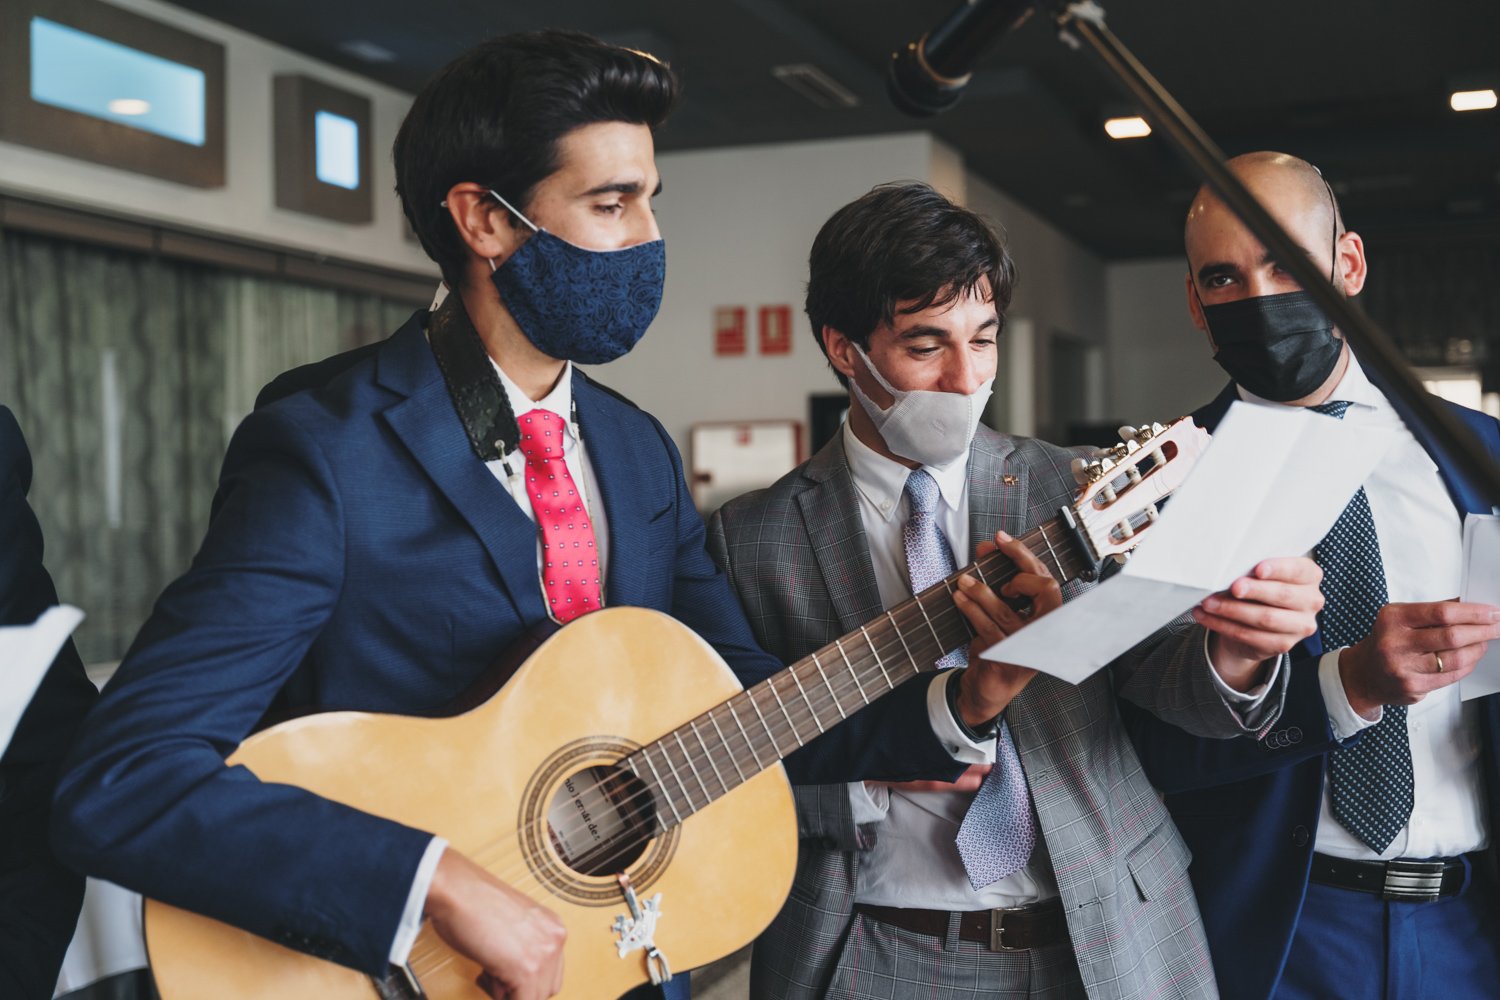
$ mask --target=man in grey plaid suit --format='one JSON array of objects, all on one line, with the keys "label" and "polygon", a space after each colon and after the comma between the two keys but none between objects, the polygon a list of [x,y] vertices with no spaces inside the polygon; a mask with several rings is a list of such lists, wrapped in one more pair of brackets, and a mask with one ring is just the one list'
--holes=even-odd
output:
[{"label": "man in grey plaid suit", "polygon": [[[928,687],[929,724],[953,757],[953,783],[884,783],[796,787],[802,852],[788,904],[755,946],[751,993],[756,997],[1212,997],[1218,995],[1187,868],[1190,856],[1124,735],[1115,704],[1117,692],[1198,735],[1227,738],[1255,732],[1275,718],[1285,684],[1243,694],[1208,664],[1207,650],[1169,641],[1134,667],[1077,685],[975,658],[966,669],[921,675],[907,682]],[[711,520],[710,548],[735,585],[759,643],[785,662],[795,661],[877,616],[928,584],[932,538],[966,562],[975,541],[983,552],[1000,531],[1016,537],[1053,516],[1075,491],[1070,465],[1075,452],[976,426],[996,370],[996,339],[1009,303],[1014,267],[996,235],[983,221],[922,184],[881,186],[835,214],[819,233],[811,257],[807,309],[821,347],[851,396],[849,418],[834,438],[808,462],[769,487],[728,502]],[[984,586],[970,586],[956,599],[984,647],[1025,623]],[[1057,593],[1045,570],[1016,540],[998,536],[1021,570],[1001,591],[1033,595],[1041,614],[1078,586]],[[970,813],[995,785],[1019,786],[1021,811]],[[1019,857],[997,869],[985,852]],[[915,740],[918,734],[890,734],[892,740]]]}]

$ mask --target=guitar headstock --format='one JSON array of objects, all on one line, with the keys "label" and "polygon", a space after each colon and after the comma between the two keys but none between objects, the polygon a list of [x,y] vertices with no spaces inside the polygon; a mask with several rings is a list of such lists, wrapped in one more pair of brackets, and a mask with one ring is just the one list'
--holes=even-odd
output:
[{"label": "guitar headstock", "polygon": [[1099,562],[1110,555],[1121,559],[1134,548],[1159,517],[1158,503],[1180,487],[1209,443],[1210,435],[1189,417],[1181,417],[1166,426],[1155,423],[1138,428],[1121,427],[1122,441],[1091,460],[1075,459],[1075,475],[1084,485],[1070,510],[1079,530]]}]

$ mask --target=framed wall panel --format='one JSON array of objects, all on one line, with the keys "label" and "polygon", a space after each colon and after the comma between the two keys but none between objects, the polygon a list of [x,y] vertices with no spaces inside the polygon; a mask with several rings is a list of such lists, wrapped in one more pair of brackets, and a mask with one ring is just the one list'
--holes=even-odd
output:
[{"label": "framed wall panel", "polygon": [[283,208],[348,223],[369,223],[373,218],[370,151],[371,105],[367,98],[302,75],[278,75],[274,81],[275,142],[274,146],[276,205]]},{"label": "framed wall panel", "polygon": [[0,139],[198,187],[222,187],[225,177],[224,47],[219,44],[96,0],[8,0],[0,6]]}]

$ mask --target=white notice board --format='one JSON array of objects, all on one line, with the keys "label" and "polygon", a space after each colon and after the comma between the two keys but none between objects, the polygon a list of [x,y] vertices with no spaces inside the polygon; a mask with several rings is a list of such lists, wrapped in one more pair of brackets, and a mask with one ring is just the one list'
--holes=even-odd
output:
[{"label": "white notice board", "polygon": [[689,480],[695,504],[700,512],[708,514],[729,500],[745,492],[768,486],[802,461],[802,429],[799,422],[790,420],[759,421],[698,423],[691,428]]}]

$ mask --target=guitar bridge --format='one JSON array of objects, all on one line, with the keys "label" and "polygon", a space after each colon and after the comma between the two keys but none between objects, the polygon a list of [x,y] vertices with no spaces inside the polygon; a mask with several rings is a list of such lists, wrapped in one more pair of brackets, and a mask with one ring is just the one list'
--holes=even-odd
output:
[{"label": "guitar bridge", "polygon": [[618,939],[616,943],[618,956],[622,959],[632,951],[644,950],[647,973],[653,986],[672,980],[673,976],[667,959],[654,943],[654,930],[660,915],[661,892],[657,893],[642,903],[638,898],[627,874],[621,873],[616,876],[630,915],[616,915],[612,928]]}]

